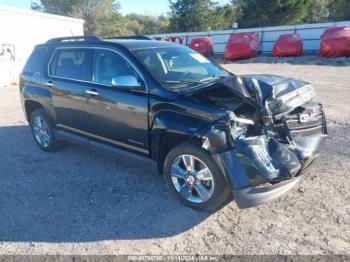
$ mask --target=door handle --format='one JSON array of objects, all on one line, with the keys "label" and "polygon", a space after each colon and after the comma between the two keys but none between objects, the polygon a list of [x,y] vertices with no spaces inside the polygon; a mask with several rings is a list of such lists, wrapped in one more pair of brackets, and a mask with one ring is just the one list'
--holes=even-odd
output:
[{"label": "door handle", "polygon": [[85,90],[86,94],[88,94],[92,96],[98,96],[99,94],[97,91],[93,90],[86,90],[86,92]]}]

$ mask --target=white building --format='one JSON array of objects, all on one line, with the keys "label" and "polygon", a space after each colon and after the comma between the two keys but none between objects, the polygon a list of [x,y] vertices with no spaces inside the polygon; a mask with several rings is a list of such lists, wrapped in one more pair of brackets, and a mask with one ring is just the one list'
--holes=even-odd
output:
[{"label": "white building", "polygon": [[17,82],[19,73],[22,69],[25,62],[32,51],[35,45],[46,42],[47,40],[55,37],[70,36],[76,36],[84,34],[83,28],[84,20],[48,14],[32,11],[22,10],[1,6],[0,7],[0,86],[6,85],[12,83]]}]

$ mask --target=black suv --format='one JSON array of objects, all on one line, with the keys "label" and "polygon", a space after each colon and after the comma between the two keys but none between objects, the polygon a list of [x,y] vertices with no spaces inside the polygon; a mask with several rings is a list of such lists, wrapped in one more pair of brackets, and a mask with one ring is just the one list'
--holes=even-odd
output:
[{"label": "black suv", "polygon": [[274,75],[251,75],[235,76],[189,48],[167,42],[133,39],[115,39],[105,40],[92,36],[79,37],[56,38],[36,47],[24,68],[20,78],[20,91],[22,104],[36,142],[43,151],[57,150],[66,141],[99,148],[110,152],[124,154],[142,160],[149,160],[157,166],[159,173],[164,175],[167,185],[179,200],[190,207],[205,210],[216,210],[233,198],[241,208],[255,206],[275,199],[286,192],[295,185],[318,154],[326,133],[325,117],[320,103],[313,102],[314,88],[308,83]]}]

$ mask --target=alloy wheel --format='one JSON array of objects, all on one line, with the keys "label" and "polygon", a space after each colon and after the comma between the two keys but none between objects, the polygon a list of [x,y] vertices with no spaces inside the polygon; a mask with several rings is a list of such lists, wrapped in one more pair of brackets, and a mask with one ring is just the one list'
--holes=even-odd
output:
[{"label": "alloy wheel", "polygon": [[179,155],[173,162],[171,166],[170,175],[175,188],[180,195],[187,200],[193,203],[202,203],[208,201],[212,196],[214,192],[214,181],[213,176],[210,170],[205,163],[198,158],[192,155]]},{"label": "alloy wheel", "polygon": [[49,146],[51,138],[50,136],[49,127],[45,120],[41,117],[39,116],[35,116],[33,119],[33,130],[36,141],[42,146],[46,148],[47,147]]}]

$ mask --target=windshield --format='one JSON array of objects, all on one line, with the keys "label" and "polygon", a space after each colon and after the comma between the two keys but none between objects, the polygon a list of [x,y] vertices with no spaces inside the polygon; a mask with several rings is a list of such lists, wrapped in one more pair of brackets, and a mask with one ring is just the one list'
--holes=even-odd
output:
[{"label": "windshield", "polygon": [[147,68],[152,74],[163,86],[175,89],[184,88],[209,82],[228,75],[230,74],[212,63],[206,58],[191,49],[183,47],[172,47],[168,48],[142,49],[133,51],[136,56]]}]

